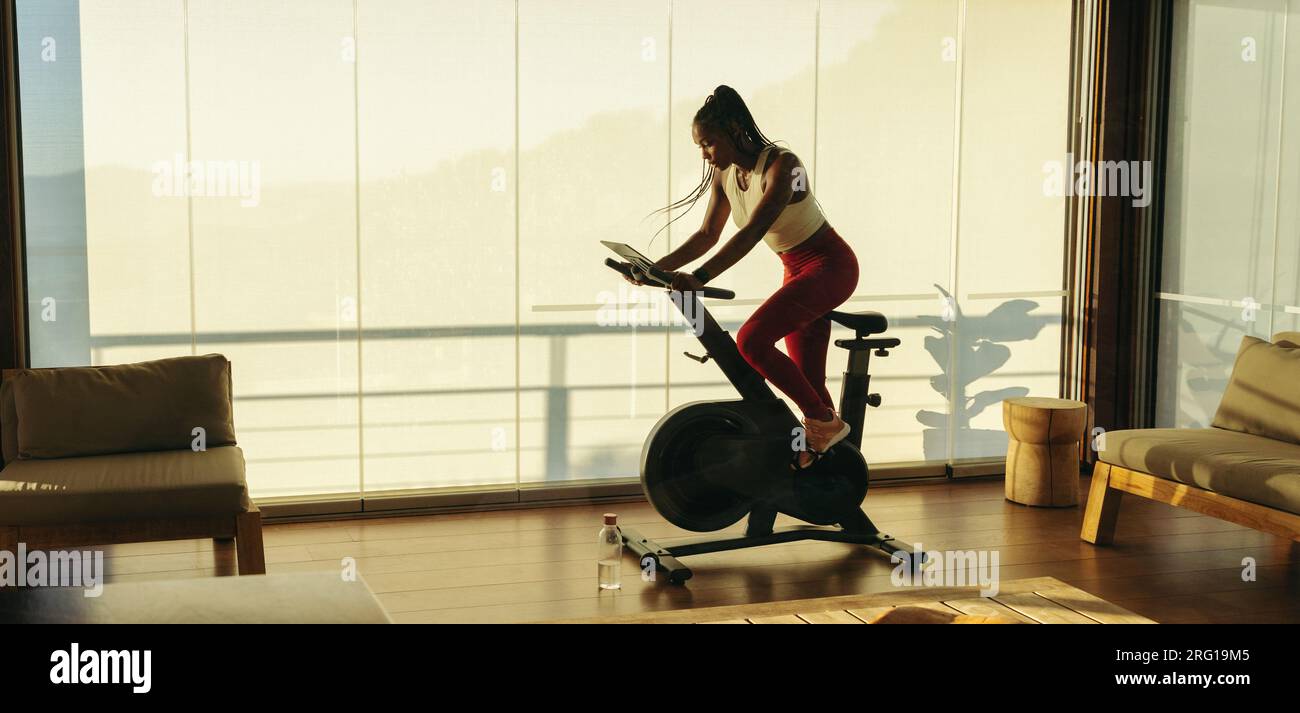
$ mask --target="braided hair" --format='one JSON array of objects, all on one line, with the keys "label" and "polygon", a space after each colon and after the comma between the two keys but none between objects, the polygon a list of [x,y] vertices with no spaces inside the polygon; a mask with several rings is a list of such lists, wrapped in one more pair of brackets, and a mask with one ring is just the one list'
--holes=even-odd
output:
[{"label": "braided hair", "polygon": [[[738,148],[743,141],[756,147],[759,151],[774,144],[759,129],[747,106],[735,89],[725,85],[719,85],[695,114],[693,121],[702,128],[710,128],[727,137]],[[688,207],[658,230],[651,239],[651,244],[656,236],[683,215],[687,213],[710,188],[715,168],[705,161],[700,184],[688,196],[670,205],[652,212],[648,217],[684,206]]]}]

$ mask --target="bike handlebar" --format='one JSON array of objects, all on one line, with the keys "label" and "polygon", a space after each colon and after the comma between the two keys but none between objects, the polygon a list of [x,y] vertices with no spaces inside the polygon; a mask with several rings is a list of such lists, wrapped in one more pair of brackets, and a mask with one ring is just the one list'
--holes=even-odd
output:
[{"label": "bike handlebar", "polygon": [[[640,273],[651,279],[656,286],[670,288],[670,280],[667,273],[652,268],[647,274],[642,268],[634,268]],[[705,297],[720,299],[735,299],[735,293],[730,290],[705,286],[700,292]],[[627,277],[632,277],[633,266],[629,263],[620,262],[610,258],[605,258],[605,264],[611,268]]]}]

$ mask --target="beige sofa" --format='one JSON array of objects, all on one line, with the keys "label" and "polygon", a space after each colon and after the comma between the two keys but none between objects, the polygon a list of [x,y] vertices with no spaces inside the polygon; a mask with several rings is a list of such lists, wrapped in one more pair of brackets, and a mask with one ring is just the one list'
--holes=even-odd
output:
[{"label": "beige sofa", "polygon": [[247,493],[243,453],[235,442],[230,363],[222,354],[207,354],[112,366],[6,370],[0,375],[0,439],[5,467],[0,472],[0,549],[14,551],[19,542],[32,550],[144,541],[205,538],[235,541],[239,574],[265,573],[260,512]]},{"label": "beige sofa", "polygon": [[1295,540],[1300,540],[1300,332],[1275,334],[1272,343],[1247,336],[1242,339],[1230,381],[1209,429],[1141,429],[1106,432],[1093,475],[1081,533],[1082,540],[1105,545],[1113,540],[1122,494],[1128,493],[1185,508]]}]

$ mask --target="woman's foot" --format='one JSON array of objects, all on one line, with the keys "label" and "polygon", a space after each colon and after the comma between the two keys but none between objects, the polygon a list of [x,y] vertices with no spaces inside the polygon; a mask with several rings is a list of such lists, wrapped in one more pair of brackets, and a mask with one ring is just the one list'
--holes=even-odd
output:
[{"label": "woman's foot", "polygon": [[824,421],[817,419],[807,418],[803,419],[806,449],[797,453],[791,464],[791,469],[796,471],[805,470],[816,462],[820,457],[824,453],[847,436],[851,431],[851,427],[843,421],[838,412],[831,409],[831,420]]},{"label": "woman's foot", "polygon": [[842,419],[838,413],[832,410],[830,420],[822,420],[810,418],[804,418],[803,423],[805,428],[806,442],[808,449],[817,453],[824,453],[848,436],[852,428]]}]

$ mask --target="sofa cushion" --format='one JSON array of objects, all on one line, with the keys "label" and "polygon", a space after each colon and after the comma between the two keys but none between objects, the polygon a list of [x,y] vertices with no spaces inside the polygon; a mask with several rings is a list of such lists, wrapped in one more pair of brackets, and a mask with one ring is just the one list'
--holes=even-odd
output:
[{"label": "sofa cushion", "polygon": [[1300,346],[1300,332],[1281,332],[1273,336],[1272,341],[1280,346],[1296,348]]},{"label": "sofa cushion", "polygon": [[199,451],[177,450],[91,456],[54,460],[34,459],[16,460],[0,473],[0,524],[13,525],[58,524],[119,520],[171,518],[233,514],[246,510],[244,458],[240,447],[228,446]]},{"label": "sofa cushion", "polygon": [[1300,348],[1290,348],[1274,344],[1246,335],[1242,340],[1230,378],[1211,425],[1215,427],[1300,444]]},{"label": "sofa cushion", "polygon": [[11,379],[17,418],[17,458],[58,458],[104,454],[190,448],[194,427],[205,429],[207,448],[235,445],[230,388],[230,362],[221,354],[170,358],[122,365],[15,370]]},{"label": "sofa cushion", "polygon": [[1154,429],[1107,431],[1099,458],[1103,462],[1209,490],[1242,500],[1300,515],[1300,445],[1218,428],[1201,429]]}]

